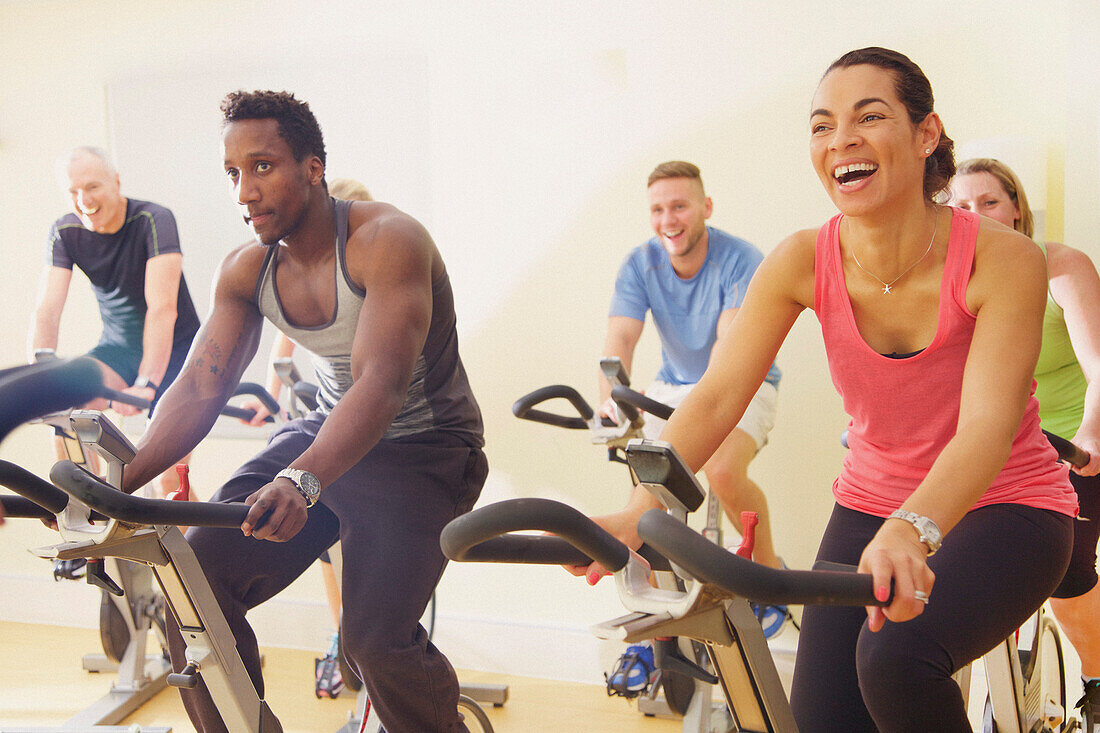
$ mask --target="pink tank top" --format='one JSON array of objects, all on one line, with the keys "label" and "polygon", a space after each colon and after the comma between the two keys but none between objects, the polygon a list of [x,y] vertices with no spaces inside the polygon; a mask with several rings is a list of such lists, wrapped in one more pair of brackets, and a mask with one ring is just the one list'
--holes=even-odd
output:
[{"label": "pink tank top", "polygon": [[[851,419],[848,428],[849,451],[832,489],[837,503],[848,508],[878,516],[888,516],[916,489],[957,429],[963,372],[977,319],[967,308],[965,296],[973,261],[980,217],[967,211],[952,208],[952,223],[940,294],[937,330],[932,342],[918,354],[902,359],[886,357],[870,348],[859,333],[845,283],[839,244],[840,214],[819,229],[815,255],[815,310],[822,329],[832,380]],[[1000,503],[1015,503],[1076,516],[1077,498],[1068,480],[1068,468],[1056,460],[1058,455],[1041,433],[1033,382],[1026,409],[1006,464],[973,508]]]}]

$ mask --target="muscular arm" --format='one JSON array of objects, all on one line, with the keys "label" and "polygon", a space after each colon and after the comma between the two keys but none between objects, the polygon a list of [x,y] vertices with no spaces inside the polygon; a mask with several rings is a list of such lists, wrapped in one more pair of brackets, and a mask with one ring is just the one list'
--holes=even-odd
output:
[{"label": "muscular arm", "polygon": [[146,376],[155,383],[160,385],[169,364],[173,342],[174,328],[177,316],[177,300],[182,268],[182,255],[178,253],[168,253],[148,259],[146,266],[144,293],[147,307],[143,335],[143,352],[138,375]]},{"label": "muscular arm", "polygon": [[222,264],[217,275],[210,316],[198,333],[181,374],[160,400],[148,428],[138,443],[138,454],[125,473],[124,490],[132,492],[157,476],[192,450],[208,433],[256,351],[262,324],[262,317],[251,298],[258,268],[253,245],[247,245],[230,254]]},{"label": "muscular arm", "polygon": [[28,344],[29,350],[28,358],[33,361],[33,354],[36,349],[57,349],[60,321],[72,276],[72,270],[63,267],[47,266],[41,277],[33,324]]},{"label": "muscular arm", "polygon": [[423,349],[428,332],[432,313],[433,264],[437,257],[435,247],[426,231],[416,222],[401,214],[384,221],[370,243],[348,243],[349,269],[353,274],[360,273],[366,293],[352,346],[351,363],[353,384],[341,398],[321,428],[315,441],[290,467],[309,471],[318,477],[322,487],[328,486],[367,454],[382,437],[404,404],[415,365]]},{"label": "muscular arm", "polygon": [[1085,395],[1083,419],[1073,441],[1093,456],[1088,466],[1075,470],[1083,475],[1093,475],[1100,471],[1100,278],[1093,263],[1084,253],[1057,243],[1047,243],[1048,271],[1050,291],[1056,303],[1062,308],[1071,343],[1088,385]]}]

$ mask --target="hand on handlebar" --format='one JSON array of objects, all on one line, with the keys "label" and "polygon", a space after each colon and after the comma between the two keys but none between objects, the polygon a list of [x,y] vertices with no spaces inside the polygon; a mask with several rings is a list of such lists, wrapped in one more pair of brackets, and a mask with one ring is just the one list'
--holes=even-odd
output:
[{"label": "hand on handlebar", "polygon": [[289,479],[280,478],[265,485],[248,497],[245,503],[251,507],[241,526],[242,532],[247,536],[279,542],[287,541],[296,535],[306,523],[307,515],[306,500]]},{"label": "hand on handlebar", "polygon": [[858,568],[859,572],[869,573],[874,577],[873,585],[876,598],[883,600],[889,598],[892,579],[894,588],[893,601],[887,607],[867,606],[868,626],[871,631],[879,631],[887,618],[894,623],[910,620],[923,613],[926,601],[919,600],[916,592],[931,596],[935,576],[927,564],[927,549],[908,524],[900,520],[887,520],[864,550]]},{"label": "hand on handlebar", "polygon": [[[132,387],[132,386],[120,391],[125,394],[139,399],[151,402],[155,397],[155,390],[151,387]],[[124,416],[131,416],[140,414],[143,409],[118,401],[110,401],[110,407],[118,414]]]},{"label": "hand on handlebar", "polygon": [[[637,533],[638,516],[626,509],[615,513],[591,518],[594,523],[598,525],[630,548],[632,555],[643,543]],[[589,585],[595,585],[602,577],[612,574],[598,562],[593,562],[588,565],[563,566],[572,575],[585,578]]]},{"label": "hand on handlebar", "polygon": [[265,421],[269,416],[279,418],[279,417],[286,418],[285,411],[280,411],[281,415],[273,415],[260,399],[250,397],[240,402],[240,408],[253,410],[255,414],[249,421],[240,417],[240,422],[253,427],[261,427],[265,425]]},{"label": "hand on handlebar", "polygon": [[623,417],[616,403],[613,398],[609,397],[601,405],[598,411],[600,417],[609,419],[616,425],[621,425]]},{"label": "hand on handlebar", "polygon": [[1083,435],[1079,434],[1074,436],[1073,443],[1089,454],[1090,459],[1087,465],[1079,468],[1070,465],[1070,469],[1075,473],[1082,476],[1093,476],[1100,473],[1100,439],[1096,439]]}]

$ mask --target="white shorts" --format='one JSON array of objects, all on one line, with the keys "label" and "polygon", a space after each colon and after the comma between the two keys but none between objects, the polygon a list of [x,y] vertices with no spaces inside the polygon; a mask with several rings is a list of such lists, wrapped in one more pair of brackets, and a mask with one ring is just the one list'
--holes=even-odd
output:
[{"label": "white shorts", "polygon": [[[774,426],[778,393],[775,386],[765,380],[753,397],[736,427],[751,437],[755,442],[758,450],[767,443],[767,435]],[[675,408],[680,405],[695,385],[675,385],[659,381],[653,381],[644,394],[652,399]],[[657,439],[666,421],[646,412],[643,433],[648,439]]]}]

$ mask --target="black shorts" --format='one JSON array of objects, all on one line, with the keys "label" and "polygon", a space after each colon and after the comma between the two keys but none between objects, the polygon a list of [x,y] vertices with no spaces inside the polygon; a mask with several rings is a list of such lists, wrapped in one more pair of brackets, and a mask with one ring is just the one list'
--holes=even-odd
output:
[{"label": "black shorts", "polygon": [[1083,595],[1096,586],[1098,579],[1096,566],[1097,556],[1097,545],[1100,538],[1100,475],[1085,477],[1070,472],[1070,480],[1076,491],[1080,508],[1078,518],[1073,522],[1074,540],[1072,554],[1069,567],[1061,583],[1052,595],[1056,598],[1073,598]]},{"label": "black shorts", "polygon": [[[105,364],[117,373],[128,385],[132,385],[137,378],[141,360],[141,352],[125,345],[114,342],[101,342],[85,354]],[[153,407],[178,375],[185,361],[191,344],[176,343],[173,347],[168,367],[159,385],[153,400]]]}]

